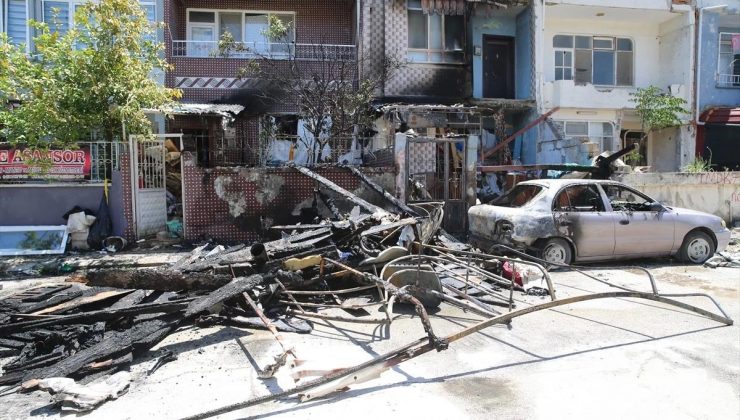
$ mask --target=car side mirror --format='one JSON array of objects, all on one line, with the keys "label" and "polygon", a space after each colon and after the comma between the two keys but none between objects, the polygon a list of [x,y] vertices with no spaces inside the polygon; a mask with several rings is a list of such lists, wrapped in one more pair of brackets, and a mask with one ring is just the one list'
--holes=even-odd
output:
[{"label": "car side mirror", "polygon": [[660,212],[665,211],[665,208],[661,203],[657,202],[652,202],[648,204],[650,211]]}]

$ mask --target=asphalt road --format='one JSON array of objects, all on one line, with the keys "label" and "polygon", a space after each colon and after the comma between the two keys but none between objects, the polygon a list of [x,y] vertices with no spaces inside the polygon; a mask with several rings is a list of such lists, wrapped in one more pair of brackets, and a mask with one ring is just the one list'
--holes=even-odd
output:
[{"label": "asphalt road", "polygon": [[[740,328],[736,324],[729,327],[678,308],[639,299],[607,299],[579,303],[530,314],[514,320],[511,327],[495,326],[452,344],[447,351],[429,353],[387,371],[382,376],[330,398],[302,403],[292,400],[274,402],[229,413],[218,418],[323,419],[329,418],[532,419],[655,419],[740,419]],[[279,350],[269,332],[218,327],[200,329],[192,327],[172,334],[130,369],[135,379],[127,394],[96,409],[85,419],[162,419],[179,418],[294,386],[286,368],[280,369],[276,379],[264,380],[257,378],[255,366],[265,366]],[[414,311],[398,306],[390,328],[318,320],[311,335],[283,334],[294,345],[299,358],[313,366],[335,368],[358,363],[424,335]],[[735,320],[740,319],[740,269],[687,266],[666,260],[638,262],[649,265],[663,293],[703,292],[712,295]],[[61,417],[50,407],[51,397],[43,391],[0,397],[0,419]],[[559,298],[613,289],[573,272],[553,272],[552,277]],[[449,334],[481,318],[445,305],[432,319],[437,334]],[[638,272],[613,269],[588,271],[594,275],[631,288],[650,291],[646,277]],[[147,376],[159,348],[174,350],[179,358]],[[517,295],[519,307],[544,302],[545,298]],[[713,310],[707,299],[685,298],[685,302]],[[3,292],[37,281],[11,282]]]}]

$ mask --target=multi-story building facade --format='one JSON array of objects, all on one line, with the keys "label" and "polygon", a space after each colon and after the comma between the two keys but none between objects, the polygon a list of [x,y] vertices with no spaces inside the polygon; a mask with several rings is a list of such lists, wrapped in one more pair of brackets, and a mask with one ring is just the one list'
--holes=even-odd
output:
[{"label": "multi-story building facade", "polygon": [[737,143],[740,138],[740,0],[705,0],[697,2],[697,19],[698,31],[696,79],[695,115],[697,127],[696,146],[696,154],[711,162],[718,169],[727,168],[733,170],[740,170],[740,148]]},{"label": "multi-story building facade", "polygon": [[[240,72],[255,61],[271,60],[276,69],[297,65],[321,73],[337,60],[355,62],[357,32],[356,1],[334,0],[318,2],[296,1],[233,1],[164,0],[164,20],[168,28],[165,37],[167,59],[174,68],[166,75],[166,86],[182,89],[182,106],[168,123],[167,132],[183,132],[187,144],[197,151],[200,164],[208,166],[231,164],[253,165],[273,161],[287,160],[289,146],[277,147],[290,141],[274,141],[269,151],[259,139],[264,124],[275,125],[282,136],[309,136],[297,112],[294,98],[282,97],[280,92],[270,92],[264,80],[240,76]],[[270,39],[266,34],[270,19],[279,19],[289,30],[285,39]],[[219,42],[228,31],[235,44],[233,51],[225,52],[219,48]]]},{"label": "multi-story building facade", "polygon": [[537,150],[528,157],[540,163],[578,162],[607,150],[613,151],[635,142],[641,142],[639,165],[647,165],[658,171],[675,171],[693,159],[694,151],[693,141],[694,131],[689,123],[690,115],[682,115],[684,124],[679,128],[653,132],[646,136],[631,96],[637,89],[655,86],[668,93],[686,100],[686,108],[690,107],[693,89],[693,72],[694,24],[692,8],[682,2],[650,1],[555,0],[544,4],[540,24],[542,34],[538,51],[539,105],[541,110],[557,107],[561,108],[553,117],[556,130],[541,130]]},{"label": "multi-story building facade", "polygon": [[[266,115],[287,134],[298,136],[306,131],[291,99],[267,103],[254,97],[261,82],[238,75],[259,54],[287,64],[286,47],[298,55],[320,45],[341,60],[356,60],[358,79],[376,73],[387,56],[406,63],[377,93],[386,114],[396,116],[378,124],[374,148],[383,148],[396,130],[409,127],[425,135],[439,136],[447,132],[479,136],[484,152],[519,129],[532,125],[511,143],[511,160],[526,163],[584,163],[599,153],[640,141],[641,163],[658,171],[677,170],[700,155],[714,149],[714,161],[725,154],[724,138],[732,137],[738,99],[738,68],[735,49],[738,30],[737,0],[686,1],[526,0],[477,1],[461,0],[328,0],[319,2],[271,0],[257,1],[141,0],[151,19],[164,21],[167,28],[158,34],[166,47],[166,58],[174,68],[165,75],[154,75],[168,86],[183,89],[182,105],[159,131],[184,133],[204,165],[265,163],[260,136]],[[51,22],[52,10],[58,10],[57,31],[68,28],[79,0],[1,0],[0,27],[14,42],[34,49],[27,19]],[[629,93],[651,84],[686,100],[691,113],[683,116],[685,125],[645,135]],[[290,26],[289,47],[264,37],[264,31],[272,15]],[[225,32],[251,51],[225,56],[219,51],[219,41]],[[532,124],[540,115],[558,108],[544,123]],[[316,66],[318,62],[306,52],[301,65]]]}]

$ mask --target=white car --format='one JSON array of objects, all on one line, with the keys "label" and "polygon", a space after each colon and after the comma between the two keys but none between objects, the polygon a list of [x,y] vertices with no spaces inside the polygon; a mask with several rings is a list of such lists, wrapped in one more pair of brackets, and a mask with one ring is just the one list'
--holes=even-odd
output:
[{"label": "white car", "polygon": [[590,261],[665,256],[675,256],[686,262],[701,264],[728,245],[731,234],[721,217],[693,210],[665,206],[644,194],[621,183],[605,180],[575,179],[549,179],[523,182],[489,204],[476,205],[469,209],[470,242],[481,249],[488,250],[495,244],[504,244],[534,253],[549,262],[561,264]]}]

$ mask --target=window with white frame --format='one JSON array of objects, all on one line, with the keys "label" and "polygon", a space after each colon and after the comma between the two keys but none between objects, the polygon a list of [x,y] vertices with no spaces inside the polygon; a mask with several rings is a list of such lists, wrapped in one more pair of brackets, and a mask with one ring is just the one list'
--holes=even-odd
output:
[{"label": "window with white frame", "polygon": [[421,0],[408,0],[407,6],[408,28],[408,42],[407,59],[412,62],[441,63],[463,63],[464,57],[464,44],[465,32],[464,17],[460,15],[425,14],[422,8]]},{"label": "window with white frame", "polygon": [[614,86],[632,86],[634,82],[634,46],[631,39],[605,36],[555,35],[553,39],[555,80],[573,80],[578,84],[590,83],[595,85]]},{"label": "window with white frame", "polygon": [[284,44],[285,40],[269,39],[265,34],[269,28],[270,17],[274,16],[282,21],[288,30],[286,37],[288,42],[295,42],[295,14],[291,12],[266,12],[260,11],[188,9],[187,31],[188,55],[204,57],[210,56],[216,51],[218,40],[228,31],[235,41],[240,43],[251,51],[262,54],[288,52],[288,46]]},{"label": "window with white frame", "polygon": [[28,12],[26,0],[8,0],[4,2],[0,1],[6,8],[7,11],[3,25],[11,43],[18,45],[27,43],[27,28]]},{"label": "window with white frame", "polygon": [[719,33],[719,51],[718,58],[717,85],[721,87],[740,87],[740,33],[724,32]]},{"label": "window with white frame", "polygon": [[556,124],[567,138],[572,138],[597,143],[601,151],[611,150],[615,150],[616,146],[614,142],[614,132],[612,123],[608,122],[569,121],[555,121]]},{"label": "window with white frame", "polygon": [[[68,31],[74,22],[74,16],[77,9],[86,2],[83,0],[44,0],[42,3],[42,19],[49,27],[52,31],[56,31],[62,34]],[[146,14],[147,18],[150,22],[156,21],[156,4],[155,0],[141,0],[140,3]]]}]

